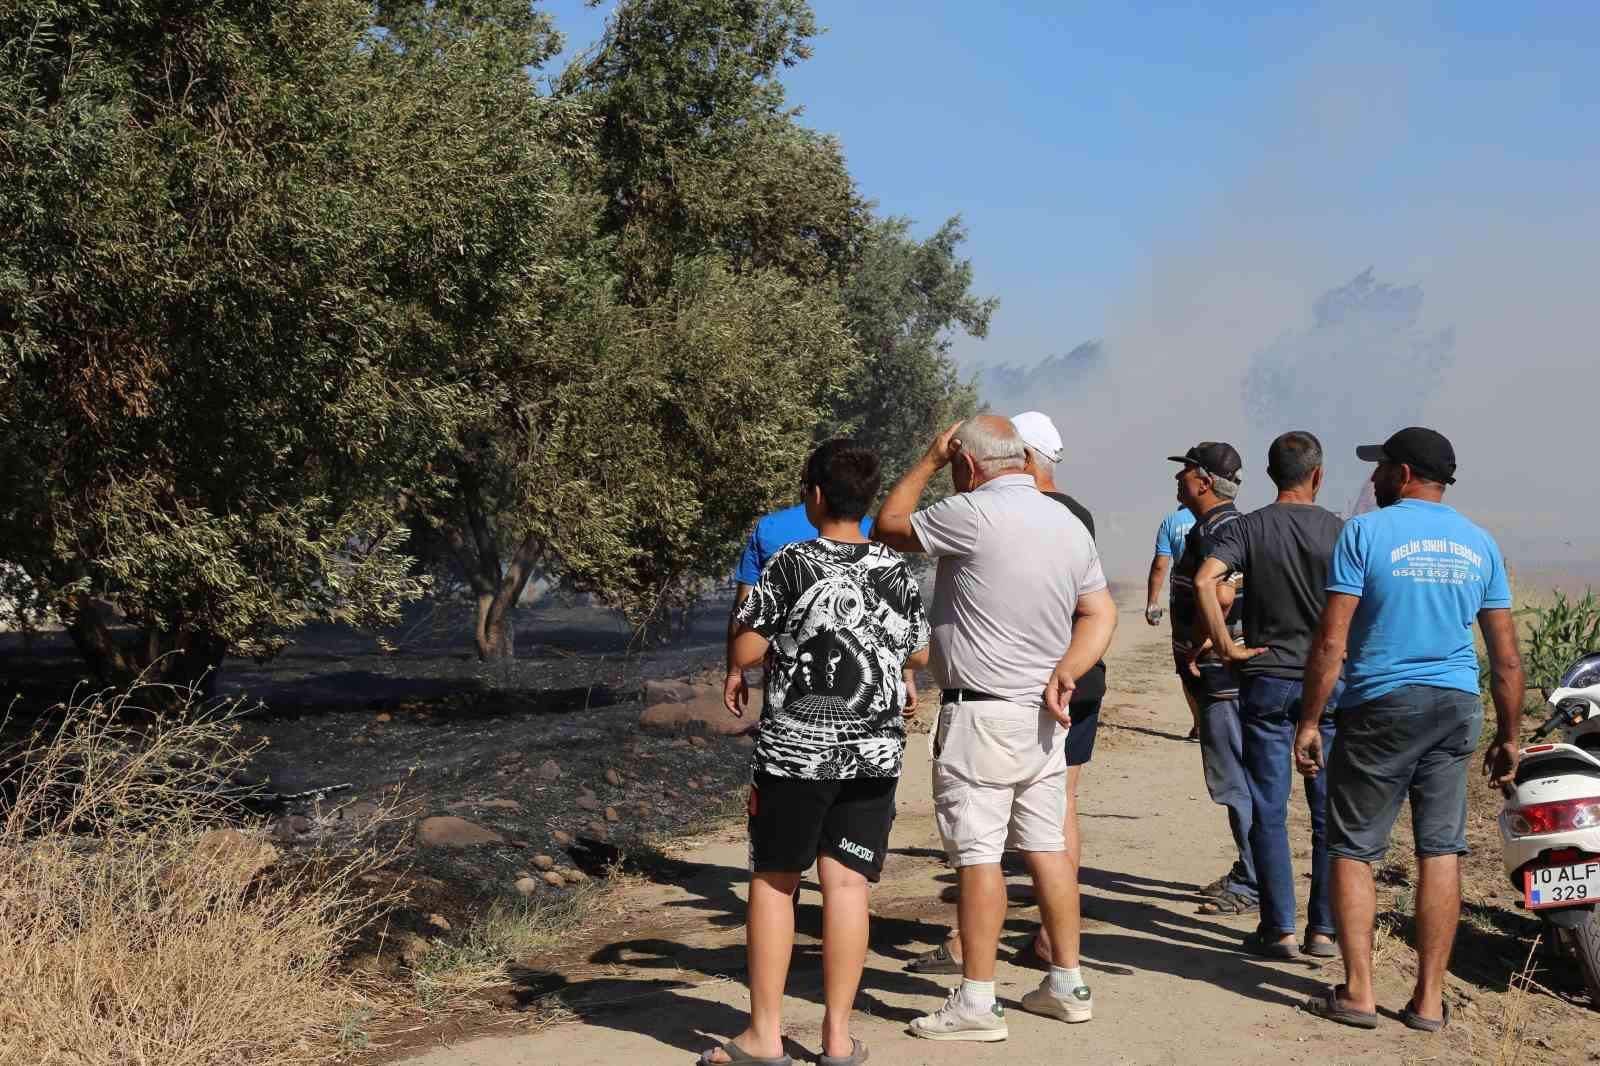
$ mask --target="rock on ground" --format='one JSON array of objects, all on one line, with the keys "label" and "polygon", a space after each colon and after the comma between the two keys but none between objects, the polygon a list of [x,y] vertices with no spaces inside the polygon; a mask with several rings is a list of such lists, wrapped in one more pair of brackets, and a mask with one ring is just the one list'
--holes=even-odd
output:
[{"label": "rock on ground", "polygon": [[504,842],[504,838],[493,830],[456,816],[432,816],[423,819],[418,828],[418,837],[423,844],[439,847],[461,847]]}]

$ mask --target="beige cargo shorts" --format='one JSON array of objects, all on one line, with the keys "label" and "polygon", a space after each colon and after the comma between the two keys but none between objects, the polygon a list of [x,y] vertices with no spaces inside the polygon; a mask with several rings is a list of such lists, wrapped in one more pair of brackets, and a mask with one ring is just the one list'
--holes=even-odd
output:
[{"label": "beige cargo shorts", "polygon": [[930,733],[936,822],[952,865],[957,867],[998,863],[1006,849],[1039,852],[1064,851],[1067,773],[1064,755],[1065,730],[1043,706],[1026,707],[1003,700],[978,700],[943,704],[934,730]]}]

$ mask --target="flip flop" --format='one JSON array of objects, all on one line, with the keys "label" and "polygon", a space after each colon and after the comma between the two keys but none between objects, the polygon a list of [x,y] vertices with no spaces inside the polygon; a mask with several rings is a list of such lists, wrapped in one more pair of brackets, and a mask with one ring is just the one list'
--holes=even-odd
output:
[{"label": "flip flop", "polygon": [[1451,1017],[1450,1005],[1446,1001],[1443,1005],[1443,1011],[1441,1019],[1431,1019],[1420,1016],[1415,1011],[1412,1003],[1408,1002],[1406,1006],[1400,1013],[1400,1019],[1408,1028],[1425,1032],[1438,1032],[1449,1024]]},{"label": "flip flop", "polygon": [[[792,1060],[787,1054],[774,1058],[761,1058],[750,1055],[730,1040],[702,1053],[698,1061],[700,1066],[729,1066],[729,1064],[740,1064],[740,1066],[793,1066]],[[709,1057],[720,1048],[728,1058],[729,1063],[717,1063]]]},{"label": "flip flop", "polygon": [[818,1060],[818,1066],[859,1066],[867,1061],[869,1057],[869,1052],[866,1044],[858,1038],[852,1038],[852,1051],[850,1055],[841,1057],[836,1057],[819,1054]]},{"label": "flip flop", "polygon": [[907,962],[903,968],[906,972],[929,975],[958,975],[963,972],[961,963],[953,957],[947,942],[939,945],[934,949],[916,957]]},{"label": "flip flop", "polygon": [[1301,953],[1308,956],[1322,958],[1334,958],[1340,955],[1336,942],[1313,941],[1308,937],[1300,946]]},{"label": "flip flop", "polygon": [[1250,934],[1246,937],[1243,945],[1246,950],[1261,957],[1284,959],[1295,959],[1299,947],[1292,942],[1269,940],[1258,931]]},{"label": "flip flop", "polygon": [[1312,997],[1305,1001],[1301,1009],[1312,1015],[1341,1024],[1361,1029],[1371,1030],[1378,1028],[1379,1018],[1376,1012],[1367,1012],[1352,1009],[1339,1004],[1335,985],[1328,985],[1320,997]]},{"label": "flip flop", "polygon": [[1203,915],[1238,917],[1259,912],[1259,904],[1246,900],[1230,890],[1226,890],[1202,905],[1196,912]]}]

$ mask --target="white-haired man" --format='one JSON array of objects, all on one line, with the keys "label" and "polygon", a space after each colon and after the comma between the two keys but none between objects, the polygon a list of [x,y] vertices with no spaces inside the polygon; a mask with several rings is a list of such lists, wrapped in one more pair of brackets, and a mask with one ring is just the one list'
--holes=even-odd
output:
[{"label": "white-haired man", "polygon": [[[1041,493],[1025,469],[1025,447],[1008,419],[983,414],[949,428],[890,492],[878,515],[872,537],[902,551],[926,552],[939,558],[931,620],[933,627],[931,671],[944,692],[934,739],[935,815],[947,852],[958,871],[963,980],[937,1012],[913,1021],[912,1034],[934,1040],[1004,1040],[1009,1030],[993,992],[998,943],[1007,903],[999,860],[1009,844],[1023,854],[1032,875],[1044,925],[1058,956],[1040,987],[1022,998],[1025,1010],[1067,1021],[1088,1021],[1093,1002],[1071,949],[1076,941],[1076,897],[1063,828],[1066,816],[1067,773],[1063,752],[1075,683],[1103,656],[1115,627],[1116,613],[1092,538],[1080,520]],[[957,493],[921,511],[914,510],[929,480],[948,464]]]},{"label": "white-haired man", "polygon": [[[1097,734],[1100,708],[1105,694],[1106,667],[1102,660],[1078,679],[1069,706],[1070,725],[1064,746],[1067,771],[1067,810],[1063,829],[1070,868],[1072,900],[1077,900],[1081,845],[1076,806],[1076,792],[1083,767],[1091,761]],[[1025,447],[1025,470],[1040,491],[1063,505],[1082,522],[1092,538],[1096,535],[1093,516],[1079,501],[1060,491],[1054,480],[1054,467],[1059,463],[1064,444],[1051,418],[1040,412],[1030,410],[1009,419]],[[960,930],[953,930],[939,946],[912,959],[905,967],[908,972],[923,974],[961,974]],[[1054,955],[1048,931],[1042,927],[1028,950],[1042,962],[1049,963]],[[1074,922],[1072,939],[1061,955],[1065,959],[1078,960],[1078,926]],[[1075,901],[1066,910],[1075,919],[1080,909]]]}]

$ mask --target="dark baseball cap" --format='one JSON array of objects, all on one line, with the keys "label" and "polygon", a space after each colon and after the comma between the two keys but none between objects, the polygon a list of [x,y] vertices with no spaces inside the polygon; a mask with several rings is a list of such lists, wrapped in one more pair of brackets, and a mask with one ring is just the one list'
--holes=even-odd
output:
[{"label": "dark baseball cap", "polygon": [[1456,457],[1450,441],[1437,431],[1422,427],[1409,427],[1394,433],[1384,444],[1359,446],[1356,450],[1360,459],[1367,462],[1407,464],[1417,474],[1430,480],[1445,484],[1455,483],[1453,475],[1456,469]]},{"label": "dark baseball cap", "polygon": [[1243,480],[1238,476],[1243,464],[1238,452],[1229,443],[1205,441],[1189,449],[1183,456],[1168,456],[1169,460],[1199,467],[1209,475],[1237,483]]}]

